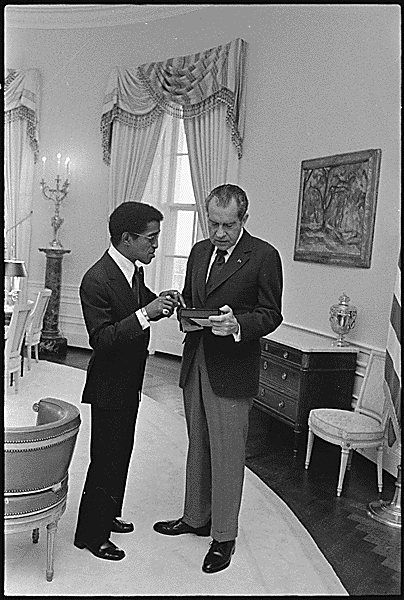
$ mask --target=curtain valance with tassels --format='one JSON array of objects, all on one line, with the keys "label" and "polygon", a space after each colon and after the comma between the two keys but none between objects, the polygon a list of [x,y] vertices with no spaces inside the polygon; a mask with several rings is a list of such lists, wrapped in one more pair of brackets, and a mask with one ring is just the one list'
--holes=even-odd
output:
[{"label": "curtain valance with tassels", "polygon": [[34,154],[34,162],[36,162],[39,154],[38,135],[38,107],[37,103],[39,83],[39,71],[35,69],[18,70],[12,69],[7,69],[7,75],[4,87],[4,113],[5,123],[17,120],[27,120],[27,133],[29,140],[30,146]]},{"label": "curtain valance with tassels", "polygon": [[178,118],[191,119],[211,110],[219,103],[227,104],[226,121],[231,130],[232,141],[236,147],[239,159],[241,158],[245,118],[245,78],[247,43],[241,39],[236,39],[224,45],[194,54],[142,65],[130,70],[115,67],[110,75],[104,100],[101,123],[104,162],[110,164],[111,134],[112,123],[116,119],[133,128],[143,128],[151,124],[164,112]]}]

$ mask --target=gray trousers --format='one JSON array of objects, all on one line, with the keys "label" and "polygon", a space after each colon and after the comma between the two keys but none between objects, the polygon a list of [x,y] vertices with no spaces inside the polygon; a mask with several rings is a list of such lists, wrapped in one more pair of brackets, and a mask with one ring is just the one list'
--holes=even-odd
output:
[{"label": "gray trousers", "polygon": [[211,535],[215,540],[222,542],[236,539],[238,532],[238,520],[244,479],[245,459],[245,447],[248,433],[249,413],[253,404],[253,398],[228,398],[215,395],[209,382],[201,341],[183,392],[189,442],[186,469],[186,484],[183,520],[192,527],[201,527],[212,519]]}]

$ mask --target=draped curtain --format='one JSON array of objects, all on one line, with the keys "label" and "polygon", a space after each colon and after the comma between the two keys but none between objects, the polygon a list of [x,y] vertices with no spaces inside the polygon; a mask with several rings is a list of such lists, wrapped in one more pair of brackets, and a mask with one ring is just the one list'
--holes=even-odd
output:
[{"label": "draped curtain", "polygon": [[123,201],[142,198],[164,121],[167,116],[184,119],[194,191],[202,227],[206,234],[206,222],[204,214],[203,201],[211,188],[237,176],[237,162],[242,156],[245,116],[245,72],[247,43],[240,38],[226,44],[194,54],[141,65],[137,69],[125,70],[115,67],[109,79],[104,100],[101,122],[102,142],[105,163],[111,165],[110,180],[109,209],[113,209]]},{"label": "draped curtain", "polygon": [[[37,161],[39,152],[37,131],[38,123],[38,105],[39,71],[35,69],[17,70],[8,69],[4,88],[5,92],[4,166],[5,210],[5,258],[15,258],[19,260],[23,260],[28,268],[29,262],[31,235],[31,224],[34,166]],[[24,302],[26,296],[27,282],[23,279],[20,297]]]}]

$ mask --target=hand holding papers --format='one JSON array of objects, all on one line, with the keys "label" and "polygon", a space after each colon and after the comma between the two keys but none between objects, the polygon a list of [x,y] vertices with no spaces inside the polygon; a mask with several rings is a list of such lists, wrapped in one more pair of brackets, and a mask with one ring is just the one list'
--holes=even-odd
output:
[{"label": "hand holding papers", "polygon": [[221,314],[220,309],[192,308],[179,308],[179,314],[181,329],[183,332],[187,332],[201,329],[204,327],[212,327],[212,323],[209,319],[209,316],[217,316]]}]

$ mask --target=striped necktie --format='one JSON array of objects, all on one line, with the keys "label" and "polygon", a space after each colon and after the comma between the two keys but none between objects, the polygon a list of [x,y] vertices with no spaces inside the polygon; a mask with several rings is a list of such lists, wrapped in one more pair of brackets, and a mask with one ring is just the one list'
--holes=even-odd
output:
[{"label": "striped necktie", "polygon": [[220,272],[223,267],[225,263],[225,257],[227,254],[226,250],[217,249],[215,259],[212,264],[208,279],[206,285],[207,292],[214,286],[214,285]]}]

